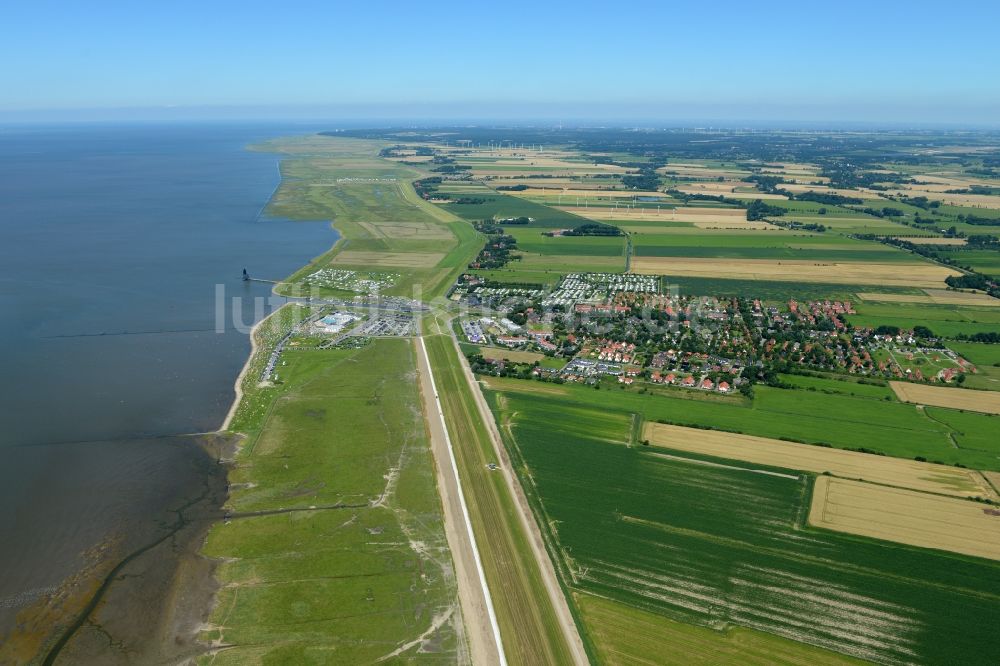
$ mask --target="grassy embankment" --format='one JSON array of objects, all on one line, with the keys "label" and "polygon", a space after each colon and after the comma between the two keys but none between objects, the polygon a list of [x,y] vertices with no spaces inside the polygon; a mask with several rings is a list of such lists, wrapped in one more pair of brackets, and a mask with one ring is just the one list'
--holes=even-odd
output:
[{"label": "grassy embankment", "polygon": [[487,464],[497,462],[490,436],[471,395],[452,341],[447,335],[426,337],[427,349],[454,450],[488,583],[497,615],[506,654],[511,664],[550,664],[571,663],[569,652],[543,585],[539,568],[518,518],[517,508],[500,471],[488,469]]}]

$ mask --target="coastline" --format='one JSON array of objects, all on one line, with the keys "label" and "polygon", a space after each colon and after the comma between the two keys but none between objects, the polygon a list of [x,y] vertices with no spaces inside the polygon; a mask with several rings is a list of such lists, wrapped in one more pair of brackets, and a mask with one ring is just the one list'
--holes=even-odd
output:
[{"label": "coastline", "polygon": [[242,384],[249,370],[253,360],[258,351],[259,347],[257,340],[257,333],[261,325],[289,304],[285,303],[254,324],[249,333],[251,348],[246,360],[242,368],[235,381],[234,390],[235,393],[233,401],[222,423],[216,432],[220,434],[227,432],[243,397],[243,393]]}]

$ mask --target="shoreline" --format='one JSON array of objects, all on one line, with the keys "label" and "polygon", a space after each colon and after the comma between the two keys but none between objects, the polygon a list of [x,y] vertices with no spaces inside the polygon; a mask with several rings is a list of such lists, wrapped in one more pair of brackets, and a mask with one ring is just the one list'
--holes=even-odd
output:
[{"label": "shoreline", "polygon": [[[254,324],[249,333],[251,348],[246,360],[242,368],[235,381],[234,388],[234,399],[221,425],[216,431],[219,435],[227,432],[243,397],[243,393],[242,384],[257,352],[259,348],[256,335],[261,325],[289,304],[292,301],[288,301],[277,308]],[[272,294],[276,292],[272,289]]]}]

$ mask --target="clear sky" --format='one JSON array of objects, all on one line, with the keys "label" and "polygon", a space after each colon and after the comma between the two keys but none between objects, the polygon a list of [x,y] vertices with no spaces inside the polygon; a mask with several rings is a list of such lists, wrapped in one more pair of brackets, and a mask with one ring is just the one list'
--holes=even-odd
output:
[{"label": "clear sky", "polygon": [[250,117],[544,118],[574,120],[633,120],[711,119],[1000,123],[1000,3],[991,0],[938,2],[881,0],[831,2],[570,2],[383,2],[376,0],[305,2],[210,1],[34,1],[5,3],[0,27],[0,119],[61,118],[163,114]]}]

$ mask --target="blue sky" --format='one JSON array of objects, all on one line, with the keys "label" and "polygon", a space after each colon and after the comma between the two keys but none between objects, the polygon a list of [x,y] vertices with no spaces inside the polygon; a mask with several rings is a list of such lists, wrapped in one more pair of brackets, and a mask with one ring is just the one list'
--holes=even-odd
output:
[{"label": "blue sky", "polygon": [[63,116],[94,117],[99,111],[256,116],[510,117],[627,120],[676,118],[994,123],[1000,120],[1000,4],[992,2],[767,2],[601,3],[351,2],[53,2],[7,3],[0,32],[0,117]]}]

